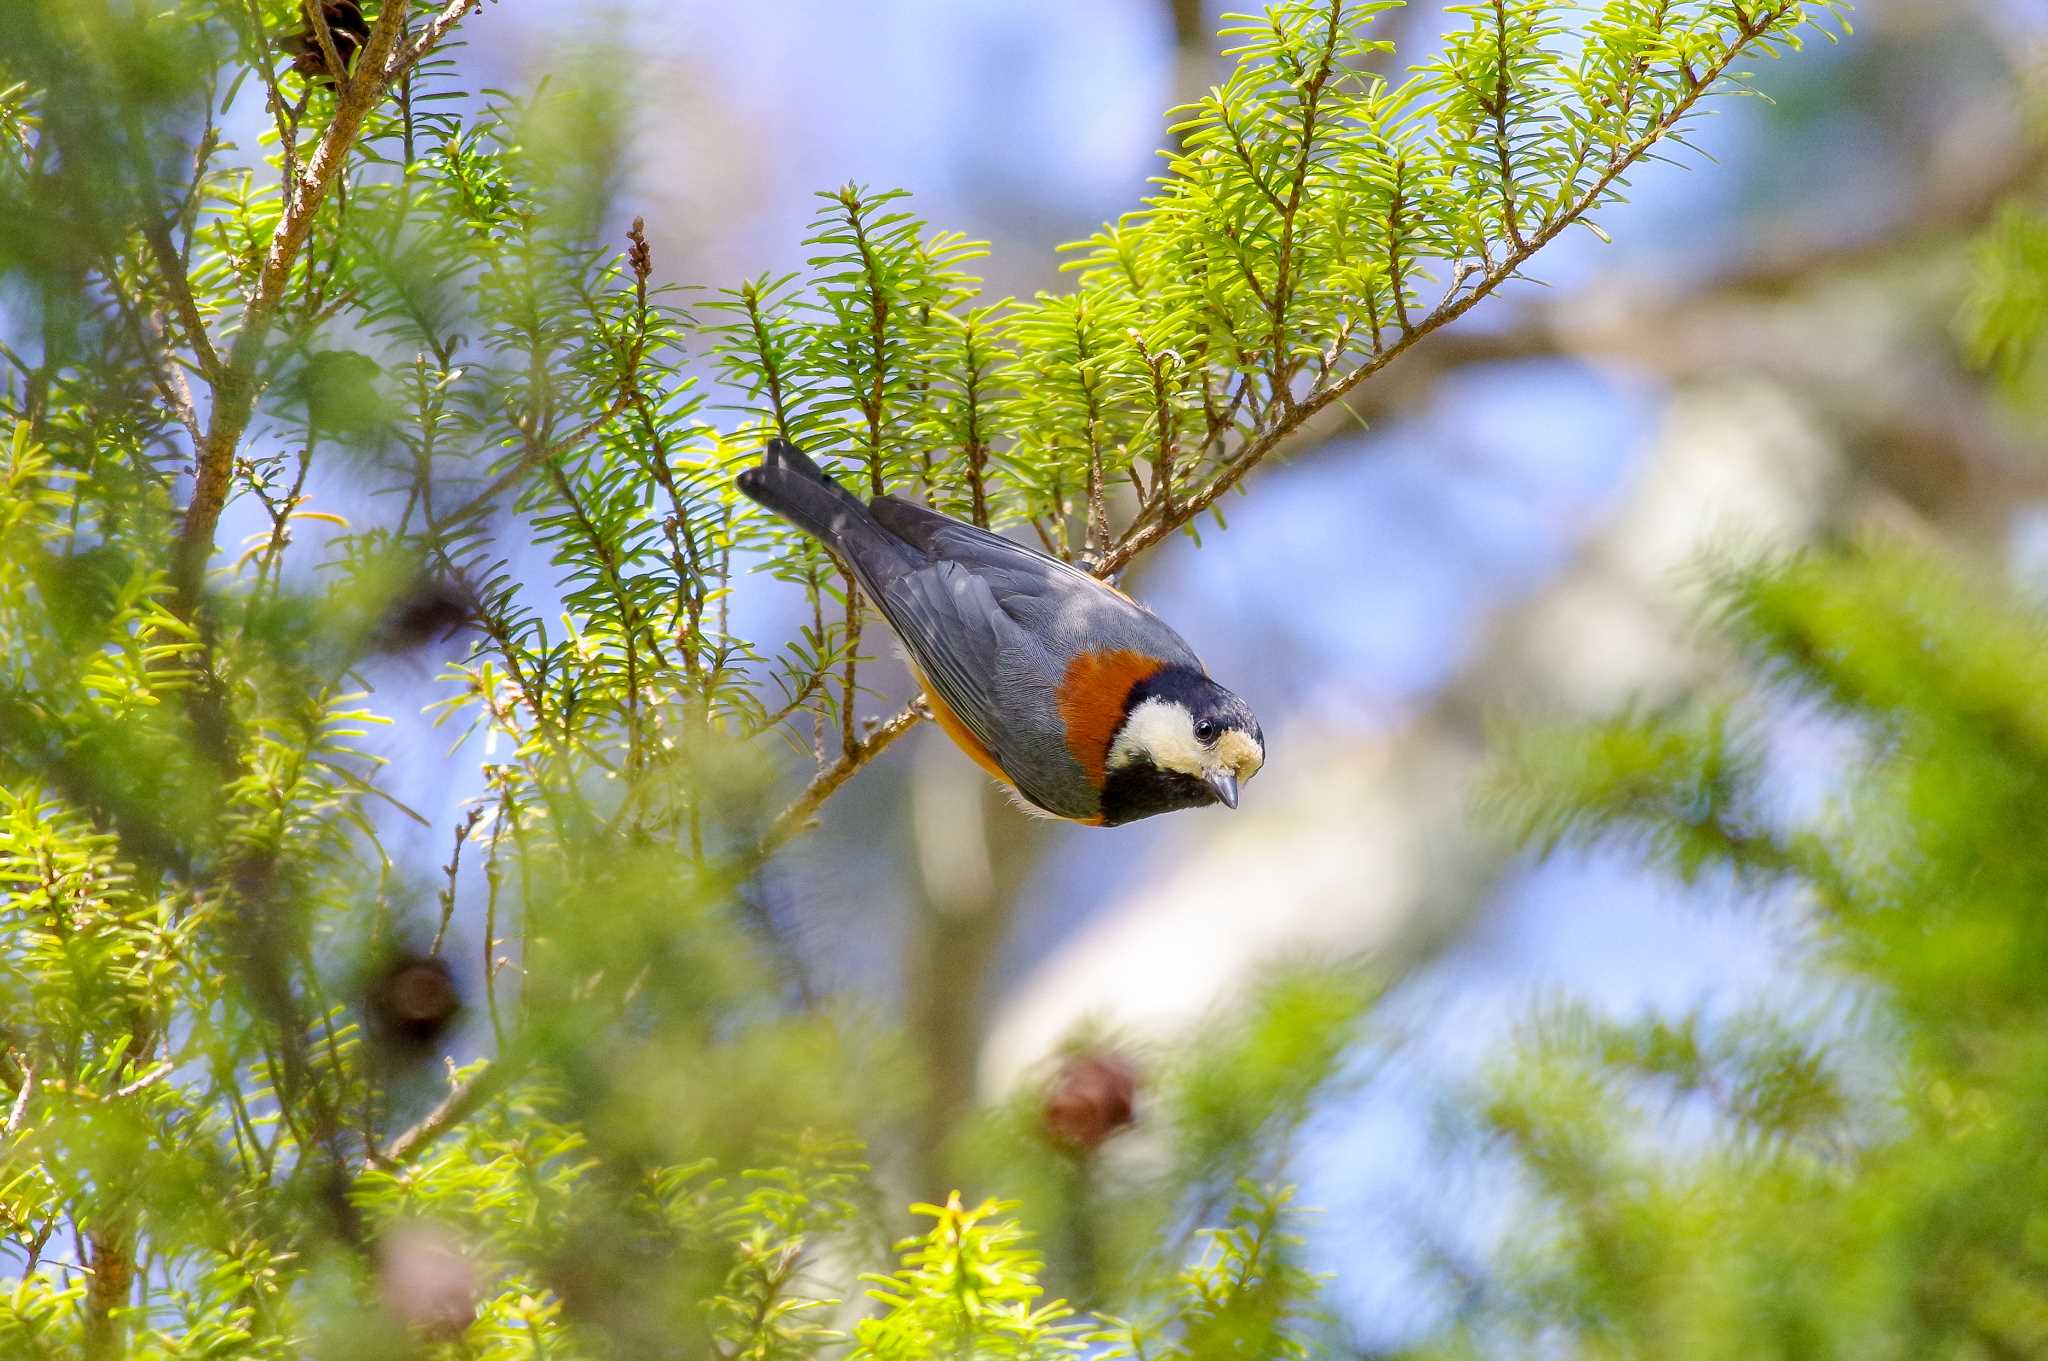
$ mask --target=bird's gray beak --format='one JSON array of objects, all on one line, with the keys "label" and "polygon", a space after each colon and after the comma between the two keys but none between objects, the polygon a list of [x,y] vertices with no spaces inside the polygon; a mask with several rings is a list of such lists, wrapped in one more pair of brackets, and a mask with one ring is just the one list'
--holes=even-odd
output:
[{"label": "bird's gray beak", "polygon": [[1204,778],[1220,800],[1227,808],[1234,809],[1238,806],[1238,780],[1234,772],[1219,769],[1206,772]]}]

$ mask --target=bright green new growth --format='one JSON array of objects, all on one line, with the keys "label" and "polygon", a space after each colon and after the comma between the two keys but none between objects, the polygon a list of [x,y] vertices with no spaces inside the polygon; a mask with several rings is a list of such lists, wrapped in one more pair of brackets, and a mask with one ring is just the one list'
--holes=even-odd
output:
[{"label": "bright green new growth", "polygon": [[[596,243],[634,101],[614,71],[567,59],[558,89],[464,106],[446,42],[475,0],[375,7],[346,71],[323,13],[293,70],[307,12],[291,0],[200,0],[165,11],[36,0],[0,9],[0,274],[29,336],[0,350],[0,583],[0,1216],[18,1283],[0,1299],[0,1352],[31,1357],[403,1356],[442,1318],[407,1313],[401,1226],[423,1220],[454,1236],[474,1275],[475,1319],[443,1355],[804,1357],[1065,1354],[1098,1325],[1048,1296],[1040,1263],[1000,1211],[948,1208],[868,1306],[834,1306],[917,1194],[864,1170],[855,1141],[886,1141],[921,1079],[889,1030],[847,998],[798,1005],[743,903],[752,870],[917,718],[912,710],[870,726],[858,597],[816,548],[737,498],[730,477],[777,430],[834,462],[856,486],[914,494],[1112,572],[1204,515],[1318,413],[1522,271],[1537,249],[1606,208],[1751,54],[1781,54],[1837,0],[1627,0],[1459,5],[1440,59],[1402,78],[1372,26],[1388,3],[1288,3],[1231,23],[1235,73],[1176,119],[1179,146],[1145,205],[1074,249],[1072,291],[995,303],[963,269],[980,249],[857,187],[822,195],[807,269],[679,305],[637,227],[624,254]],[[1012,1108],[962,1139],[1015,1151],[984,1177],[1030,1179],[1048,1203],[1024,1208],[1076,1251],[1051,1268],[1093,1307],[1150,1320],[1094,1339],[1137,1356],[1297,1355],[1318,1332],[1271,1193],[1289,1131],[1336,1073],[1374,991],[1352,974],[1279,980],[1158,1082],[1166,1168],[1120,1181],[1020,1133]],[[368,741],[367,672],[462,620],[472,629],[433,709],[483,777],[438,877],[417,881],[390,840],[412,818]],[[364,997],[395,958],[457,960],[490,1056],[441,1077],[409,1068]],[[799,638],[764,644],[735,634],[731,600],[757,564],[806,602]],[[816,773],[779,815],[767,803],[777,737],[811,753]],[[1195,1215],[1230,1219],[1197,1267],[1147,1257]],[[743,408],[722,420],[682,373],[692,356],[710,358]],[[261,106],[261,152],[228,143],[225,111]]]},{"label": "bright green new growth", "polygon": [[904,1265],[894,1275],[869,1277],[871,1298],[881,1306],[881,1315],[861,1322],[852,1356],[862,1361],[888,1361],[933,1356],[968,1356],[1011,1359],[1070,1355],[1082,1350],[1073,1339],[1072,1310],[1061,1301],[1039,1305],[1041,1260],[1025,1246],[1015,1225],[996,1217],[1017,1206],[990,1200],[969,1211],[955,1194],[945,1206],[915,1205],[912,1211],[936,1220],[929,1235],[900,1244]]}]

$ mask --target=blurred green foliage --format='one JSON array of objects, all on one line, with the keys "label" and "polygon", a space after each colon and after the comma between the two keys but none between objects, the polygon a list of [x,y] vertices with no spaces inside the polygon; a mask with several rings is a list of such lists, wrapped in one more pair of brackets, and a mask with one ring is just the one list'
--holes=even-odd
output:
[{"label": "blurred green foliage", "polygon": [[[856,186],[823,194],[804,271],[718,293],[692,315],[661,285],[637,221],[622,253],[600,243],[637,94],[615,62],[577,56],[532,97],[469,94],[448,40],[474,3],[198,0],[172,8],[25,0],[0,9],[0,1224],[13,1282],[0,1297],[0,1353],[52,1357],[720,1356],[1298,1356],[1322,1334],[1280,1181],[1291,1136],[1364,1033],[1376,984],[1344,968],[1286,972],[1151,1069],[1139,1107],[1150,1150],[1124,1158],[1049,1137],[1036,1092],[960,1133],[961,1178],[1029,1203],[949,1201],[890,1258],[909,1188],[890,1154],[925,1076],[893,1028],[853,998],[795,999],[750,897],[755,870],[915,715],[867,726],[860,602],[821,551],[737,498],[729,474],[778,430],[844,462],[868,488],[908,491],[1109,570],[1193,523],[1299,424],[1517,273],[1537,248],[1604,207],[1749,54],[1790,51],[1833,1],[1606,0],[1576,29],[1550,0],[1454,7],[1442,57],[1396,85],[1375,72],[1377,4],[1292,1],[1232,24],[1235,74],[1179,116],[1180,145],[1147,205],[1077,248],[1073,291],[992,303],[964,267],[981,249]],[[390,828],[413,819],[371,743],[377,658],[455,639],[433,710],[481,778],[437,877],[392,854]],[[801,635],[778,649],[736,635],[730,603],[754,563],[803,598]],[[1818,1107],[1789,1058],[1745,1110],[1788,1121]],[[741,410],[722,425],[685,372],[692,355],[715,362]],[[772,814],[777,744],[815,761],[805,795]]]},{"label": "blurred green foliage", "polygon": [[[1435,1355],[1542,1346],[1584,1355],[2026,1357],[2048,1354],[2048,1183],[2040,1135],[2048,1111],[2048,851],[2041,811],[2048,803],[2048,627],[2037,592],[1980,562],[1879,540],[1721,570],[1714,629],[1737,650],[1747,681],[1660,712],[1629,712],[1593,728],[1509,730],[1489,794],[1493,814],[1535,848],[1620,843],[1687,882],[1710,876],[1739,888],[1797,947],[1800,988],[1734,1015],[1698,1013],[1618,1021],[1565,1005],[1538,1019],[1469,1124],[1469,1136],[1519,1167],[1529,1197],[1504,1237],[1515,1246],[1463,1287],[1471,1304]],[[1978,240],[1961,327],[2026,423],[2048,408],[2048,271],[2035,176]],[[1820,807],[1788,810],[1771,730],[1787,721],[1833,725],[1847,743]]]},{"label": "blurred green foliage", "polygon": [[[2023,189],[2000,206],[1992,226],[1977,239],[1971,281],[1959,321],[1960,333],[1976,362],[2000,378],[2018,414],[2035,433],[2048,428],[2048,207],[2044,207],[2044,183],[2037,162]],[[2037,77],[2021,90],[2034,146],[2048,145],[2048,96]]]},{"label": "blurred green foliage", "polygon": [[1963,317],[1963,329],[1977,359],[1999,375],[2016,401],[2037,426],[2043,423],[2042,394],[2048,392],[2048,251],[2048,216],[2038,206],[2021,201],[2005,205],[1993,230],[1979,243],[1974,283]]},{"label": "blurred green foliage", "polygon": [[[1796,915],[1809,985],[1744,1015],[1653,1017],[1625,1024],[1567,1008],[1537,1026],[1475,1122],[1474,1136],[1508,1152],[1525,1174],[1532,1202],[1466,1325],[1472,1338],[1506,1336],[1592,1355],[2021,1357],[2048,1350],[2048,1190],[2039,1134],[2048,1105],[2048,849],[2040,816],[2048,790],[2048,709],[2041,698],[2048,634],[2038,603],[1978,570],[1881,547],[1824,550],[1731,573],[1721,585],[1722,629],[1755,666],[1755,693],[1658,714],[1630,714],[1591,731],[1522,731],[1492,789],[1500,813],[1538,843],[1624,842],[1683,877],[1720,876],[1749,886],[1762,911]],[[1786,707],[1842,725],[1854,740],[1825,809],[1796,816],[1773,807],[1767,715]],[[1674,1147],[1651,1136],[1678,1110],[1691,1112],[1694,1135]]]}]

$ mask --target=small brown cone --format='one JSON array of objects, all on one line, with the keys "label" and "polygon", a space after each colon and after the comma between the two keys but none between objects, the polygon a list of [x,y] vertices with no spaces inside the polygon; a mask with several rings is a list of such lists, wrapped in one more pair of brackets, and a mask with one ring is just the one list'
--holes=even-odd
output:
[{"label": "small brown cone", "polygon": [[444,959],[430,955],[404,955],[390,962],[372,979],[364,999],[371,1038],[400,1057],[415,1058],[427,1053],[442,1037],[461,1011],[462,1002],[452,971]]},{"label": "small brown cone", "polygon": [[[336,55],[340,58],[344,77],[349,72],[356,54],[368,38],[369,24],[362,11],[360,0],[318,0]],[[285,38],[283,45],[293,56],[292,69],[330,88],[336,85],[313,19],[312,0],[302,0],[304,27]]]},{"label": "small brown cone", "polygon": [[1079,1053],[1064,1059],[1048,1090],[1043,1111],[1044,1128],[1054,1141],[1071,1150],[1088,1153],[1134,1122],[1137,1072],[1126,1059],[1113,1053]]},{"label": "small brown cone", "polygon": [[450,1229],[428,1220],[400,1222],[387,1229],[377,1247],[376,1276],[379,1299],[394,1322],[431,1340],[449,1340],[459,1335],[475,1320],[479,1290],[475,1268],[462,1251],[462,1245]]}]

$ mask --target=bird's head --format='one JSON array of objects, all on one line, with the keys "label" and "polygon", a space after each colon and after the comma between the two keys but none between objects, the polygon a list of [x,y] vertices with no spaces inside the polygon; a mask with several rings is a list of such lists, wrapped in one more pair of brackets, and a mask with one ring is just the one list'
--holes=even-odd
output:
[{"label": "bird's head", "polygon": [[1258,772],[1266,756],[1261,728],[1246,702],[1196,669],[1172,665],[1135,684],[1127,700],[1124,716],[1111,741],[1105,765],[1104,811],[1106,823],[1114,824],[1174,809],[1218,803],[1235,809],[1241,785]]}]

